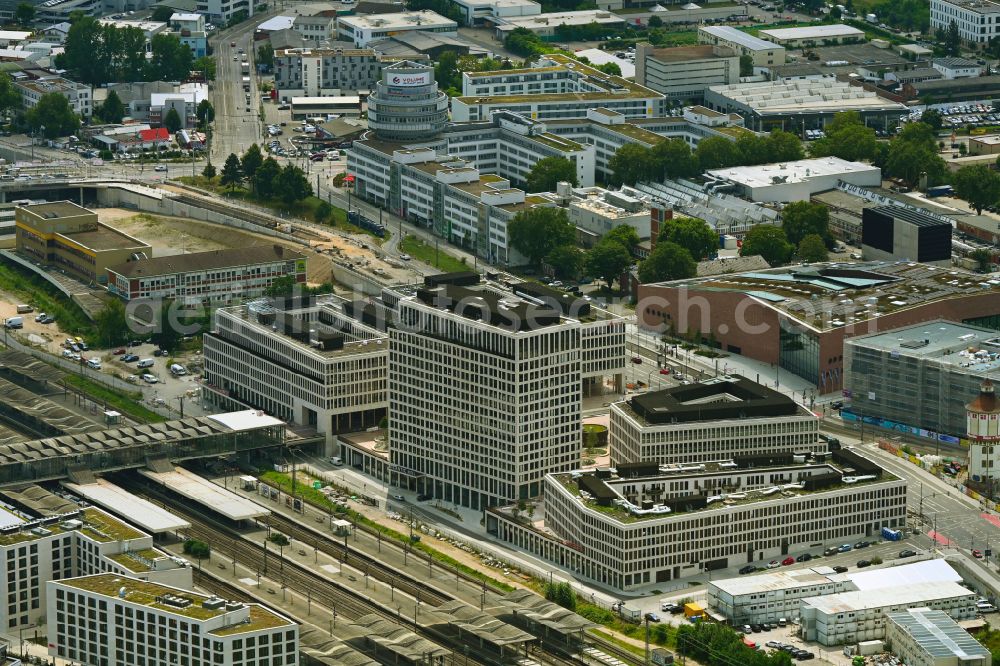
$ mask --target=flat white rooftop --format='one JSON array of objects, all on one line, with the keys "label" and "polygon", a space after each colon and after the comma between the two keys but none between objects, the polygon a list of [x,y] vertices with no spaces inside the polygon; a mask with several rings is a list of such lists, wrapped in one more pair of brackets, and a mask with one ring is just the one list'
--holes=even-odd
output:
[{"label": "flat white rooftop", "polygon": [[455,0],[456,4],[467,7],[491,8],[512,7],[541,7],[538,3],[533,0]]},{"label": "flat white rooftop", "polygon": [[745,105],[760,115],[812,112],[837,112],[846,110],[873,111],[896,110],[902,112],[908,109],[905,105],[880,97],[876,94],[831,77],[825,77],[818,79],[788,80],[715,86],[709,88],[710,92],[723,96],[736,103]]},{"label": "flat white rooftop", "polygon": [[556,26],[563,24],[568,26],[579,25],[587,25],[591,23],[608,24],[624,23],[625,19],[608,11],[600,10],[581,10],[564,12],[546,13],[532,16],[503,18],[497,27],[501,30],[511,30],[521,27],[529,29],[537,29]]},{"label": "flat white rooftop", "polygon": [[752,166],[741,166],[707,171],[710,175],[728,180],[749,187],[762,187],[777,184],[775,178],[784,183],[801,183],[817,177],[869,172],[878,172],[879,168],[868,164],[848,161],[835,157],[823,157],[789,162]]},{"label": "flat white rooftop", "polygon": [[784,47],[754,36],[748,33],[731,26],[704,26],[699,28],[699,33],[703,33],[720,39],[724,39],[749,49],[758,50],[769,50],[784,49]]},{"label": "flat white rooftop", "polygon": [[0,529],[15,526],[27,522],[27,521],[6,508],[0,507]]},{"label": "flat white rooftop", "polygon": [[139,497],[104,479],[97,479],[96,483],[86,485],[66,482],[63,485],[72,492],[138,526],[149,533],[157,534],[189,528],[192,524],[143,498]]},{"label": "flat white rooftop", "polygon": [[293,97],[290,103],[292,107],[310,105],[360,105],[360,96],[321,96],[319,97]]},{"label": "flat white rooftop", "polygon": [[762,30],[758,33],[765,37],[777,40],[818,39],[824,39],[848,37],[864,37],[863,31],[853,27],[841,24],[813,26],[791,28],[783,28]]},{"label": "flat white rooftop", "polygon": [[828,567],[814,567],[810,568],[787,571],[778,571],[734,578],[716,580],[711,582],[712,586],[735,597],[771,591],[776,591],[808,586],[831,583],[835,580],[833,570]]},{"label": "flat white rooftop", "polygon": [[905,565],[873,569],[845,574],[854,584],[859,591],[873,590],[894,587],[904,587],[911,584],[933,583],[931,584],[958,583],[963,579],[944,559],[932,559]]},{"label": "flat white rooftop", "polygon": [[987,145],[995,145],[1000,144],[1000,135],[988,135],[986,136],[976,136],[970,137],[970,141],[975,141]]},{"label": "flat white rooftop", "polygon": [[207,418],[214,420],[232,430],[239,431],[255,429],[265,427],[284,425],[284,422],[261,411],[255,410],[244,410],[242,411],[232,412],[208,416]]},{"label": "flat white rooftop", "polygon": [[292,28],[295,16],[278,15],[271,18],[257,26],[257,31],[272,32]]},{"label": "flat white rooftop", "polygon": [[593,48],[575,52],[575,56],[583,56],[587,58],[592,65],[602,65],[608,63],[613,63],[619,66],[622,78],[631,79],[635,77],[635,64],[626,59],[617,57],[612,53],[601,49]]},{"label": "flat white rooftop", "polygon": [[344,16],[338,17],[338,24],[342,26],[348,26],[360,29],[373,29],[377,28],[389,31],[396,29],[408,29],[419,30],[440,27],[454,26],[457,30],[457,23],[454,21],[429,10],[420,11],[356,16]]},{"label": "flat white rooftop", "polygon": [[833,615],[907,604],[918,604],[934,601],[965,597],[974,593],[957,583],[947,582],[909,584],[901,587],[884,587],[879,589],[877,594],[872,594],[870,590],[854,591],[807,598],[801,601],[802,607],[810,606],[821,613]]},{"label": "flat white rooftop", "polygon": [[145,469],[139,470],[141,474],[168,489],[197,502],[235,521],[261,517],[271,514],[270,510],[223,488],[182,468],[176,468],[172,471],[160,473]]},{"label": "flat white rooftop", "polygon": [[27,39],[33,34],[29,31],[20,31],[0,30],[0,40],[15,41],[22,41]]}]

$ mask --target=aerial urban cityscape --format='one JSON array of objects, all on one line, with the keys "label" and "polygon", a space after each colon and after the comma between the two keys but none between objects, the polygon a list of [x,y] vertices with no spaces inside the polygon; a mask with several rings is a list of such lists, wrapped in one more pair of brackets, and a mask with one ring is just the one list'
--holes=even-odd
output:
[{"label": "aerial urban cityscape", "polygon": [[533,0],[0,0],[0,565],[0,666],[792,666],[1000,666],[1000,109],[1000,0]]}]

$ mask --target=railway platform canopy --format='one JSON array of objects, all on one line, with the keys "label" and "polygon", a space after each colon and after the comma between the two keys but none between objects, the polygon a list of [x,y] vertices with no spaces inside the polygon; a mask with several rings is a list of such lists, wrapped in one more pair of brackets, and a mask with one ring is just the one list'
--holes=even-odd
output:
[{"label": "railway platform canopy", "polygon": [[427,610],[427,615],[434,619],[432,623],[445,625],[443,633],[457,634],[457,640],[478,646],[480,651],[488,651],[499,656],[501,664],[508,657],[515,657],[522,644],[526,652],[529,643],[537,641],[535,636],[501,620],[495,616],[478,609],[461,601],[455,600]]},{"label": "railway platform canopy", "polygon": [[375,614],[369,614],[357,619],[351,626],[360,632],[366,642],[376,648],[376,657],[380,651],[394,663],[413,664],[444,664],[451,653],[451,651],[423,638],[398,624]]},{"label": "railway platform canopy", "polygon": [[488,610],[491,614],[501,617],[509,617],[512,623],[523,625],[527,630],[548,640],[557,641],[568,645],[582,643],[585,631],[598,625],[567,609],[548,601],[529,590],[517,589],[500,598],[497,606]]},{"label": "railway platform canopy", "polygon": [[[0,486],[16,485],[47,480],[59,480],[73,476],[74,471],[97,475],[108,472],[147,466],[150,460],[165,459],[175,463],[189,459],[226,456],[259,449],[307,443],[304,439],[287,431],[284,422],[257,411],[247,410],[241,412],[188,418],[148,424],[82,431],[36,440],[0,443]],[[0,390],[6,391],[6,382],[0,378]]]},{"label": "railway platform canopy", "polygon": [[180,467],[167,471],[155,471],[141,468],[138,472],[155,483],[216,512],[233,521],[249,520],[270,515],[270,510],[248,499],[234,493],[208,480]]},{"label": "railway platform canopy", "polygon": [[300,630],[300,650],[303,666],[379,666],[379,662],[360,652],[340,640],[329,635],[314,627],[302,626]]},{"label": "railway platform canopy", "polygon": [[63,484],[67,489],[106,510],[130,521],[149,533],[156,534],[174,532],[192,527],[190,522],[145,499],[135,495],[107,480],[98,478],[91,484],[64,482]]}]

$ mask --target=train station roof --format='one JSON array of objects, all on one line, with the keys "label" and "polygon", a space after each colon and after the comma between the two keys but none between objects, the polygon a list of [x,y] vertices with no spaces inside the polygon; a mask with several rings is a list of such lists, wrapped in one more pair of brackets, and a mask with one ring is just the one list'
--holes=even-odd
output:
[{"label": "train station roof", "polygon": [[483,641],[499,647],[524,643],[536,640],[535,636],[463,602],[456,600],[431,609],[430,613],[462,631],[473,635]]},{"label": "train station roof", "polygon": [[362,617],[355,621],[352,626],[362,631],[368,640],[400,657],[412,662],[422,662],[428,658],[447,657],[450,651],[422,637],[394,622],[387,620],[376,614],[371,614]]},{"label": "train station roof", "polygon": [[534,622],[541,624],[562,635],[575,634],[598,625],[569,610],[549,601],[526,589],[519,589],[513,591],[501,598],[500,603],[502,607],[528,618]]}]

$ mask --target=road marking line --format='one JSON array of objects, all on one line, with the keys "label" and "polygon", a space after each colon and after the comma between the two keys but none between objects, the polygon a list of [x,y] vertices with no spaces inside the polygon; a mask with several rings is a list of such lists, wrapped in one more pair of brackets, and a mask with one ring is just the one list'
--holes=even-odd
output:
[{"label": "road marking line", "polygon": [[935,541],[940,544],[946,546],[953,543],[946,537],[940,533],[933,531],[928,532],[928,536]]},{"label": "road marking line", "polygon": [[1000,517],[987,513],[982,513],[981,516],[984,519],[998,527],[1000,527]]}]

